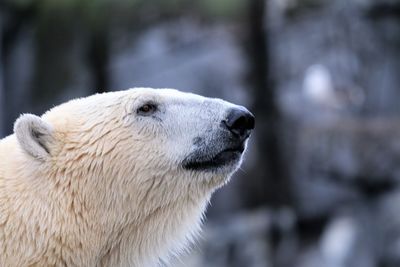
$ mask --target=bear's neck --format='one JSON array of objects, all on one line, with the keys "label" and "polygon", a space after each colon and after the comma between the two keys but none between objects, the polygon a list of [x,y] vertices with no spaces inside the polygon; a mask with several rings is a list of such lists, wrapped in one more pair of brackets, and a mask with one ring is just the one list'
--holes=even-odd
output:
[{"label": "bear's neck", "polygon": [[174,203],[155,210],[144,219],[139,222],[134,222],[125,226],[116,238],[109,240],[107,250],[102,259],[101,266],[156,266],[160,262],[169,262],[171,255],[177,255],[187,247],[200,232],[203,214],[209,199],[205,199],[200,203],[189,203],[185,201]]},{"label": "bear's neck", "polygon": [[[79,207],[87,207],[86,220],[76,227],[87,230],[90,237],[97,241],[98,245],[92,255],[96,255],[95,264],[102,266],[127,266],[136,267],[157,266],[159,262],[169,262],[171,255],[177,255],[187,247],[200,232],[203,215],[210,198],[210,193],[194,193],[190,188],[184,189],[172,199],[165,200],[165,192],[149,192],[155,185],[151,185],[143,196],[136,199],[129,198],[128,203],[102,202],[98,199],[92,199],[93,206],[83,203],[75,203]],[[125,213],[121,212],[128,205],[131,209]],[[78,215],[80,211],[76,211],[74,216]],[[114,205],[121,205],[119,208]]]},{"label": "bear's neck", "polygon": [[[171,255],[178,255],[200,232],[203,213],[209,200],[209,195],[205,195],[201,198],[183,197],[164,205],[160,205],[146,214],[142,214],[132,219],[120,215],[104,206],[100,208],[83,201],[85,196],[73,191],[65,191],[62,185],[59,185],[58,192],[53,189],[49,190],[42,184],[33,187],[22,181],[11,185],[10,192],[16,192],[16,186],[22,192],[17,197],[26,199],[22,203],[29,203],[29,206],[18,206],[18,199],[10,199],[13,204],[13,216],[19,217],[20,223],[19,228],[13,231],[14,235],[21,243],[21,250],[37,249],[29,259],[21,259],[21,266],[28,262],[37,264],[39,266],[47,266],[54,262],[63,263],[67,266],[156,266],[159,261],[165,262],[169,260]],[[29,235],[25,233],[36,233],[41,236],[39,241],[36,234]],[[70,183],[69,188],[75,186]],[[102,203],[99,198],[98,203]]]},{"label": "bear's neck", "polygon": [[[92,229],[98,235],[106,237],[103,241],[100,251],[100,266],[157,266],[158,261],[167,262],[170,256],[179,254],[200,232],[203,214],[209,201],[212,190],[205,189],[197,183],[181,183],[194,177],[175,177],[178,173],[164,173],[160,176],[154,176],[150,179],[138,179],[141,173],[136,173],[136,179],[128,178],[128,181],[142,181],[133,185],[127,185],[130,189],[123,192],[130,192],[124,197],[116,196],[117,202],[110,195],[103,204],[99,197],[90,200],[93,206],[87,205],[89,210],[94,210],[91,221],[103,223],[94,225]],[[100,196],[103,188],[99,188],[98,194],[93,194],[93,189],[96,193],[96,185],[81,187],[84,188],[91,188],[92,192],[87,192],[87,196]],[[112,177],[123,181],[126,177]],[[121,192],[114,188],[109,188],[113,192]],[[108,181],[114,180],[109,177],[104,179]],[[95,181],[100,178],[94,179],[90,181]]]}]

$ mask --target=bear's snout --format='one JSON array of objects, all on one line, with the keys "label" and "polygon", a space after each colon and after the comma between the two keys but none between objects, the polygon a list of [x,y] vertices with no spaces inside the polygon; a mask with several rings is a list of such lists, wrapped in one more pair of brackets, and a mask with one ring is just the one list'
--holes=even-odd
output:
[{"label": "bear's snout", "polygon": [[245,141],[250,135],[255,126],[255,120],[254,115],[245,108],[241,107],[239,108],[233,108],[229,110],[226,119],[222,121],[222,125],[228,129],[232,133],[234,137],[238,138],[240,142]]}]

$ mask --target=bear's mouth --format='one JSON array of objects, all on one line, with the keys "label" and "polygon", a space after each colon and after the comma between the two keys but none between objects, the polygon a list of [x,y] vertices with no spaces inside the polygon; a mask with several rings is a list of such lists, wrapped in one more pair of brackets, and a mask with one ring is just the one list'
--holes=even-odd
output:
[{"label": "bear's mouth", "polygon": [[203,171],[207,171],[214,170],[220,168],[224,166],[231,165],[235,163],[240,159],[242,154],[245,149],[244,143],[238,146],[227,148],[212,156],[206,154],[205,156],[194,156],[190,157],[183,162],[183,168],[188,170]]}]

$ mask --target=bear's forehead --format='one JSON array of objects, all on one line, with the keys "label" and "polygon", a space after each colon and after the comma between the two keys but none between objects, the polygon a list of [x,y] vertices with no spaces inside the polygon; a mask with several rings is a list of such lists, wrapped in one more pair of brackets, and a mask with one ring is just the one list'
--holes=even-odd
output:
[{"label": "bear's forehead", "polygon": [[148,101],[153,101],[172,106],[176,105],[194,108],[200,106],[204,109],[219,110],[223,107],[231,106],[230,104],[220,99],[210,98],[205,97],[191,93],[183,92],[173,89],[134,88],[128,90],[112,92],[101,94],[93,95],[85,98],[81,98],[70,101],[54,108],[45,114],[44,117],[51,120],[52,114],[56,114],[58,116],[53,120],[60,120],[60,113],[64,119],[70,117],[77,119],[74,117],[82,117],[88,114],[90,115],[103,113],[111,109],[119,108],[123,111],[129,111],[133,106],[135,107]]}]

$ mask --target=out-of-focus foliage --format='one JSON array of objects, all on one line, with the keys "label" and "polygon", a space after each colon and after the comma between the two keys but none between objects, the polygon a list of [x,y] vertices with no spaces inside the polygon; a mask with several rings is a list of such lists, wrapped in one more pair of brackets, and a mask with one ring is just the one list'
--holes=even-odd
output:
[{"label": "out-of-focus foliage", "polygon": [[[131,17],[134,21],[134,17],[146,14],[146,16],[154,17],[165,15],[173,15],[191,12],[195,15],[203,14],[210,17],[229,18],[238,18],[245,7],[246,0],[216,0],[218,1],[208,0],[201,1],[179,0],[4,0],[10,5],[20,8],[34,7],[40,10],[47,10],[53,12],[69,10],[94,20],[99,20],[122,19],[126,16]],[[117,14],[117,18],[112,14]]]}]

